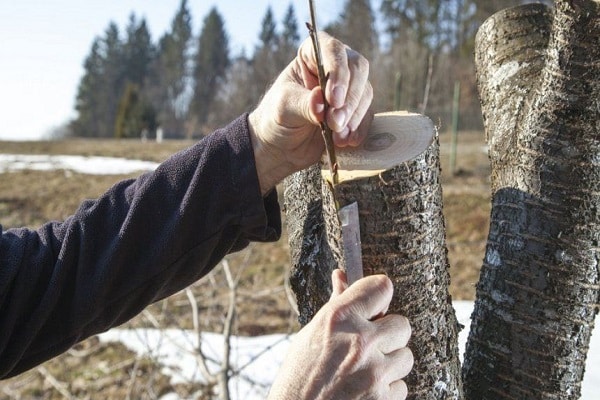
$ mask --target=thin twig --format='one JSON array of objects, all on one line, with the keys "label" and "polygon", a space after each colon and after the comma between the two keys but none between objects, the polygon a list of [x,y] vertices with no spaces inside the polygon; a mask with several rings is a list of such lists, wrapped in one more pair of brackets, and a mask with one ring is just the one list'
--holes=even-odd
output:
[{"label": "thin twig", "polygon": [[432,81],[433,71],[434,58],[433,53],[430,53],[428,57],[428,70],[426,80],[426,85],[424,91],[424,96],[422,106],[420,112],[421,114],[425,114],[428,104]]},{"label": "thin twig", "polygon": [[130,379],[128,384],[127,391],[126,400],[130,400],[134,390],[134,386],[137,379],[137,374],[139,367],[141,359],[141,357],[137,357],[130,373]]},{"label": "thin twig", "polygon": [[316,19],[316,13],[313,0],[309,0],[309,5],[311,17],[311,23],[306,24],[312,41],[318,73],[318,77],[319,85],[321,88],[324,106],[324,120],[320,124],[322,135],[324,139],[331,174],[332,184],[335,187],[338,183],[338,168],[333,140],[333,133],[326,121],[329,105],[326,99],[325,92],[327,81],[329,76],[325,74],[322,58],[321,48],[319,43]]},{"label": "thin twig", "polygon": [[291,334],[288,334],[266,347],[261,351],[249,359],[248,362],[232,371],[232,376],[241,376],[241,374],[245,368],[252,364],[262,356],[279,344],[290,339]]},{"label": "thin twig", "polygon": [[229,304],[226,318],[224,322],[223,331],[223,358],[221,367],[220,380],[221,391],[220,392],[221,400],[229,400],[229,383],[231,366],[230,361],[232,327],[236,312],[236,292],[238,280],[234,279],[228,262],[227,260],[223,260],[222,263],[223,268],[226,277],[229,290]]},{"label": "thin twig", "polygon": [[197,336],[197,341],[196,352],[198,361],[200,365],[200,369],[202,374],[206,381],[210,383],[215,381],[214,376],[210,372],[206,363],[207,359],[202,350],[202,335],[198,317],[198,306],[197,301],[190,288],[186,288],[185,292],[192,309],[193,317],[192,315],[193,327],[194,331]]},{"label": "thin twig", "polygon": [[160,329],[160,324],[156,318],[154,316],[148,309],[144,309],[142,313],[144,317],[148,320],[155,329]]},{"label": "thin twig", "polygon": [[74,397],[68,390],[65,384],[57,380],[44,366],[39,366],[37,370],[51,386],[55,388],[64,398],[69,399],[74,399]]}]

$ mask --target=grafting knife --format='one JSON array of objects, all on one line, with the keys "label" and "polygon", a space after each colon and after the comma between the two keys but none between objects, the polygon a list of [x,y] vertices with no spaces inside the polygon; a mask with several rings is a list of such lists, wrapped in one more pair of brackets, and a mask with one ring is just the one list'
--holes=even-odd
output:
[{"label": "grafting knife", "polygon": [[338,214],[341,225],[346,274],[348,285],[352,284],[363,277],[363,269],[359,219],[358,206],[357,201],[341,208]]},{"label": "grafting knife", "polygon": [[[355,202],[340,209],[337,199],[335,197],[335,187],[338,183],[338,168],[332,136],[332,131],[328,126],[325,120],[321,124],[322,135],[324,139],[331,175],[331,185],[334,197],[335,207],[341,227],[347,281],[349,285],[363,277],[362,254],[361,247],[358,204]],[[309,5],[311,17],[311,23],[307,25],[312,41],[318,73],[318,80],[323,94],[324,108],[324,112],[326,116],[329,108],[328,102],[325,98],[325,90],[328,77],[325,73],[323,65],[321,52],[316,24],[316,14],[314,5],[312,0],[309,0]]]}]

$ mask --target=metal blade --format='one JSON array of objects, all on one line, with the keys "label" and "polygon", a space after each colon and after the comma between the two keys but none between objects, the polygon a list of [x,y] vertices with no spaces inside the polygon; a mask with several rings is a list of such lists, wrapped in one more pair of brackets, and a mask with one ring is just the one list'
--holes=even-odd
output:
[{"label": "metal blade", "polygon": [[343,246],[345,262],[345,267],[348,284],[350,285],[363,277],[363,269],[360,230],[358,208],[357,201],[339,209],[339,216],[341,224]]}]

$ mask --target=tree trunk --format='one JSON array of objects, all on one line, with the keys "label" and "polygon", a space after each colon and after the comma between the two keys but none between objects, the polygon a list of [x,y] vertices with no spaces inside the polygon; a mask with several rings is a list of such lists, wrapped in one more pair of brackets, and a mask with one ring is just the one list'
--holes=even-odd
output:
[{"label": "tree trunk", "polygon": [[[375,176],[343,181],[335,187],[336,198],[341,207],[357,200],[359,207],[363,262],[365,275],[383,273],[389,276],[394,284],[394,296],[388,312],[406,315],[412,322],[413,336],[409,345],[415,356],[415,367],[407,379],[410,399],[462,399],[457,341],[458,325],[448,291],[449,277],[440,181],[439,146],[436,140],[425,152],[413,159],[393,168],[389,168]],[[320,166],[315,167],[294,175],[286,181],[285,202],[292,260],[291,284],[298,298],[301,324],[306,324],[329,298],[331,288],[330,275],[332,269],[344,264],[339,230],[331,188],[322,179]],[[341,154],[338,158],[341,169],[346,165]]]},{"label": "tree trunk", "polygon": [[579,399],[589,341],[599,304],[600,169],[600,2],[588,0],[556,1],[555,11],[540,5],[530,5],[506,10],[493,16],[479,30],[476,46],[477,72],[492,169],[492,210],[489,236],[480,278],[463,373],[466,398],[474,399]]}]

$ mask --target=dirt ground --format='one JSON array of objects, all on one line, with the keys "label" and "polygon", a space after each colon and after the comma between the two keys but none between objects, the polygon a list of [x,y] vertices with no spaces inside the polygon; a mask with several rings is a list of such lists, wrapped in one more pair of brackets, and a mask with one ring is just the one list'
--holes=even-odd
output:
[{"label": "dirt ground", "polygon": [[[175,391],[182,397],[209,398],[210,389],[198,385],[174,387],[151,360],[141,359],[122,346],[102,344],[92,337],[71,351],[23,375],[0,383],[0,398],[31,398],[42,399],[79,398],[159,398],[161,394]],[[489,165],[482,132],[460,132],[458,139],[455,173],[450,168],[451,136],[447,132],[441,135],[442,180],[451,278],[450,292],[454,299],[473,299],[488,230],[490,206]],[[233,275],[240,277],[237,293],[237,318],[234,323],[234,332],[243,336],[296,331],[298,326],[290,299],[291,294],[286,282],[289,264],[289,251],[285,229],[283,239],[273,244],[254,244],[244,251],[227,257],[227,263]],[[92,176],[62,171],[44,172],[33,170],[0,174],[0,222],[4,229],[21,226],[36,227],[48,220],[62,220],[73,212],[83,199],[96,197],[117,181],[134,176]],[[141,143],[137,141],[93,140],[71,140],[62,142],[0,142],[0,153],[101,155],[161,161],[174,152],[188,146],[190,142]],[[201,320],[201,330],[221,331],[229,299],[225,275],[222,268],[216,268],[214,272],[191,288]],[[192,305],[187,294],[182,292],[152,306],[128,324],[129,326],[193,328]]]}]

